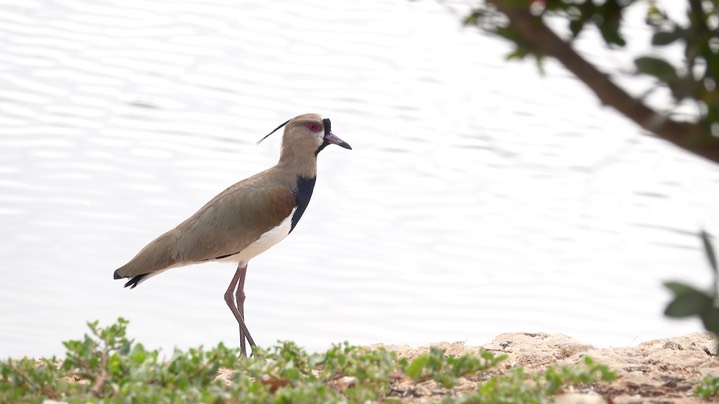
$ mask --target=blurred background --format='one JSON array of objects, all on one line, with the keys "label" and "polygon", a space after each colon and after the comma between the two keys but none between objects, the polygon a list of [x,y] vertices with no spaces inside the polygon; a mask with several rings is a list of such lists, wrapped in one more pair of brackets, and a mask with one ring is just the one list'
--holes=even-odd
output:
[{"label": "blurred background", "polygon": [[[222,297],[235,269],[231,264],[207,264],[171,270],[129,291],[111,274],[156,236],[182,221],[226,187],[277,162],[280,140],[278,133],[257,147],[255,142],[283,121],[313,111],[333,120],[333,131],[355,149],[326,148],[319,158],[319,175],[312,202],[293,235],[250,263],[246,288],[246,322],[260,346],[289,338],[314,351],[335,342],[423,344],[440,341],[463,341],[477,346],[504,332],[559,332],[596,346],[632,346],[642,341],[702,330],[699,321],[670,321],[661,315],[669,297],[661,282],[678,278],[703,287],[711,278],[697,232],[719,230],[714,197],[719,193],[718,167],[648,136],[618,113],[601,107],[595,96],[556,63],[547,61],[543,78],[532,63],[506,63],[509,44],[461,25],[461,4],[402,0],[330,1],[253,1],[25,0],[0,3],[0,356],[62,354],[62,341],[82,337],[89,319],[111,324],[119,315],[130,320],[129,335],[152,349],[238,343],[237,326]],[[599,40],[580,41],[580,50],[602,64],[622,69],[626,60],[606,54]],[[627,35],[645,35],[639,22]],[[620,78],[631,86],[631,75]]]}]

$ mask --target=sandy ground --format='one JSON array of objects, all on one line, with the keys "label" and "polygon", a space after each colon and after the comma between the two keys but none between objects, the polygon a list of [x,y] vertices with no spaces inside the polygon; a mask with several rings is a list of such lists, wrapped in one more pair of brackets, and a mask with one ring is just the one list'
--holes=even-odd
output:
[{"label": "sandy ground", "polygon": [[[610,383],[597,383],[557,397],[557,403],[698,403],[707,401],[692,396],[694,388],[706,374],[719,375],[719,362],[716,357],[716,342],[709,333],[696,333],[684,336],[649,341],[630,348],[608,348],[600,349],[578,342],[567,336],[560,334],[524,333],[499,334],[492,342],[481,347],[494,352],[507,354],[510,358],[499,367],[501,372],[512,366],[523,366],[527,372],[539,372],[551,365],[583,364],[583,358],[588,355],[598,362],[606,365],[617,373],[617,380]],[[446,397],[473,391],[481,378],[470,380],[462,380],[460,384],[451,390],[443,389],[434,382],[415,383],[405,380],[398,380],[393,386],[393,395],[402,397],[408,402],[430,402]],[[449,355],[478,352],[479,347],[466,346],[461,342],[432,344]],[[386,348],[397,352],[400,357],[412,358],[427,352],[428,347],[388,346]]]}]

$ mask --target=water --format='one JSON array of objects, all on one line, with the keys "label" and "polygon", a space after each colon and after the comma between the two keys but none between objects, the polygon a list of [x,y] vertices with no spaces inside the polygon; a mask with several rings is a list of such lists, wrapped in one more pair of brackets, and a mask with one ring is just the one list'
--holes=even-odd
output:
[{"label": "water", "polygon": [[150,347],[237,344],[237,326],[221,297],[235,269],[230,264],[208,264],[172,270],[129,292],[111,274],[151,239],[180,222],[228,185],[274,164],[279,154],[279,135],[256,147],[255,142],[279,123],[299,113],[318,112],[332,119],[334,132],[353,146],[352,152],[331,146],[320,154],[318,184],[310,205],[293,235],[251,262],[248,274],[246,312],[249,327],[260,345],[289,338],[310,349],[325,349],[331,342],[419,344],[445,340],[480,344],[505,331],[562,332],[595,346],[625,345],[702,329],[698,321],[671,322],[660,314],[669,297],[660,284],[665,279],[682,279],[706,286],[710,278],[696,231],[719,229],[719,218],[713,202],[719,188],[717,167],[646,136],[613,111],[601,108],[595,98],[559,67],[549,62],[547,78],[540,78],[532,64],[504,63],[505,43],[459,27],[456,16],[437,3],[379,0],[360,2],[280,1],[270,9],[260,1],[207,0],[202,2],[27,0],[0,6],[0,230],[0,267],[3,289],[0,295],[0,356],[61,354],[63,340],[81,337],[88,319],[109,323],[119,316],[130,319],[130,334]]}]

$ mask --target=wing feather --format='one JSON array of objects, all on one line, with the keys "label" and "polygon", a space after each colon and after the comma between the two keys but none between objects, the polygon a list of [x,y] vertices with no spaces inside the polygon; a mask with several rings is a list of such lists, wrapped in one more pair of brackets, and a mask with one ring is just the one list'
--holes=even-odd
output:
[{"label": "wing feather", "polygon": [[129,262],[114,272],[115,279],[156,273],[174,267],[211,260],[238,253],[258,239],[261,235],[277,226],[290,215],[296,204],[295,194],[292,188],[280,183],[269,184],[258,181],[253,177],[234,185],[219,194],[189,218],[173,229],[163,234],[147,245]]}]

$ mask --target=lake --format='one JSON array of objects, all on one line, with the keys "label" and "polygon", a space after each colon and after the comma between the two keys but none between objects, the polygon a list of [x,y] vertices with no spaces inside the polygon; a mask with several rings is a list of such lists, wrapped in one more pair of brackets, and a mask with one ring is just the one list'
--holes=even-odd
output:
[{"label": "lake", "polygon": [[[718,167],[650,137],[614,111],[602,107],[581,83],[550,60],[542,77],[533,63],[504,62],[510,45],[459,24],[460,15],[444,3],[379,0],[278,2],[207,0],[201,2],[149,1],[25,0],[0,7],[0,89],[0,269],[4,288],[0,296],[0,356],[63,354],[62,340],[82,338],[86,321],[98,319],[105,325],[121,316],[130,320],[129,335],[152,349],[238,343],[237,326],[222,297],[235,269],[231,264],[206,264],[171,270],[129,291],[111,275],[152,239],[180,222],[229,185],[274,164],[279,156],[279,133],[257,146],[256,141],[290,117],[312,111],[332,119],[334,133],[352,145],[352,151],[330,146],[319,156],[319,174],[312,202],[292,235],[250,263],[245,291],[247,325],[260,346],[289,339],[315,351],[335,342],[424,344],[440,341],[463,341],[477,346],[504,332],[562,333],[596,346],[626,346],[703,329],[698,321],[670,321],[661,314],[670,297],[661,282],[677,278],[707,288],[711,278],[697,232],[719,230]],[[605,52],[590,40],[580,44],[590,56]],[[620,79],[634,86],[636,79],[627,74]]]}]

